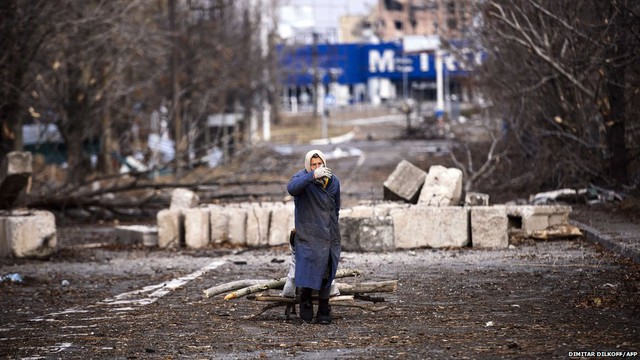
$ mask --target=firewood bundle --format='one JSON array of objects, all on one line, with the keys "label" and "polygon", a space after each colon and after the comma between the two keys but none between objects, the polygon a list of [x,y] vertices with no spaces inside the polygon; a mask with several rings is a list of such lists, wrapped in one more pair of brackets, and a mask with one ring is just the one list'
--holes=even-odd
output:
[{"label": "firewood bundle", "polygon": [[[240,280],[215,286],[205,290],[203,295],[207,298],[226,293],[224,300],[231,300],[245,297],[250,300],[268,303],[259,313],[245,317],[253,318],[271,309],[279,307],[286,307],[285,312],[286,318],[289,319],[291,314],[295,312],[295,306],[299,300],[294,297],[286,297],[279,294],[274,294],[269,290],[282,290],[288,278],[284,277],[279,279],[267,280],[260,279],[246,280]],[[388,305],[377,305],[378,303],[385,302],[385,298],[368,295],[374,293],[388,293],[395,292],[397,288],[397,280],[390,281],[357,283],[336,283],[340,295],[330,296],[329,302],[333,306],[353,307],[375,312],[387,309]],[[339,269],[336,274],[336,279],[359,276],[362,272],[357,269]],[[313,299],[316,304],[318,299]]]}]

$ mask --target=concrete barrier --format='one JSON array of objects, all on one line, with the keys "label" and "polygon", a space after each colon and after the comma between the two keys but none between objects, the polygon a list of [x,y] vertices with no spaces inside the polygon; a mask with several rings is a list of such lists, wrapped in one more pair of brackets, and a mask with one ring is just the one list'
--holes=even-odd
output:
[{"label": "concrete barrier", "polygon": [[158,246],[161,248],[177,248],[183,246],[185,241],[184,216],[181,209],[163,209],[157,213],[158,239]]},{"label": "concrete barrier", "polygon": [[509,244],[508,227],[508,221],[507,212],[505,206],[474,206],[469,208],[470,213],[471,235],[471,243],[473,248],[492,248],[497,249],[508,248]]},{"label": "concrete barrier", "polygon": [[147,247],[154,247],[158,245],[158,226],[130,225],[122,225],[120,226],[116,226],[114,230],[118,243],[132,245],[143,245]]},{"label": "concrete barrier", "polygon": [[196,249],[205,248],[209,246],[210,242],[210,214],[208,208],[192,208],[184,210],[185,245],[186,247]]},{"label": "concrete barrier", "polygon": [[5,257],[28,258],[46,258],[53,254],[57,249],[57,238],[55,218],[52,212],[35,210],[36,211],[19,210],[6,215],[0,215],[0,256]]},{"label": "concrete barrier", "polygon": [[437,248],[452,247],[463,247],[469,245],[468,224],[469,218],[467,209],[463,207],[440,207],[412,206],[408,208],[392,210],[391,215],[393,221],[395,245],[396,249],[407,249],[425,247]]},{"label": "concrete barrier", "polygon": [[571,206],[563,205],[506,205],[506,209],[509,222],[509,230],[520,230],[527,236],[531,235],[533,232],[546,230],[550,226],[564,224],[569,224],[569,216],[572,210]]},{"label": "concrete barrier", "polygon": [[292,202],[286,203],[275,204],[271,212],[269,228],[268,246],[275,246],[287,244],[289,240],[289,236],[291,229],[295,227],[294,220],[294,207]]}]

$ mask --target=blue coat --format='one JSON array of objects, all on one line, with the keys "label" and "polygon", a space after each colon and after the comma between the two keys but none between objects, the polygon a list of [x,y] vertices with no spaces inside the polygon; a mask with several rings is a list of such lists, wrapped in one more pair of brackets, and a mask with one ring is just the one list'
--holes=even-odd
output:
[{"label": "blue coat", "polygon": [[295,258],[296,262],[295,281],[297,287],[306,287],[319,290],[329,265],[328,272],[329,276],[325,286],[330,286],[336,273],[341,251],[339,226],[338,222],[340,206],[340,181],[335,175],[331,177],[325,189],[313,179],[313,173],[303,169],[294,174],[289,183],[287,189],[290,195],[294,196],[295,210],[295,226],[296,230],[295,243]]}]

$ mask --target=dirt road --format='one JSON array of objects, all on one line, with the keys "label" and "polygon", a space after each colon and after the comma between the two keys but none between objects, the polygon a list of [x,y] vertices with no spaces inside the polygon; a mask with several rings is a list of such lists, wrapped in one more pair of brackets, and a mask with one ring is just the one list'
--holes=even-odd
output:
[{"label": "dirt road", "polygon": [[[101,358],[122,359],[145,358],[182,359],[342,358],[364,359],[373,358],[475,358],[566,358],[573,351],[638,351],[640,347],[640,327],[637,267],[580,240],[524,244],[514,249],[499,251],[463,250],[423,250],[375,254],[344,253],[341,267],[362,269],[364,275],[343,282],[400,280],[397,293],[382,295],[388,308],[376,313],[346,307],[334,307],[334,323],[330,325],[304,324],[298,319],[285,320],[284,308],[272,309],[250,320],[242,318],[259,312],[262,305],[246,299],[224,301],[222,297],[204,298],[202,291],[210,287],[239,279],[267,279],[286,275],[287,248],[277,248],[238,252],[232,249],[200,251],[105,247],[93,248],[68,248],[49,261],[5,260],[0,261],[0,273],[18,273],[24,277],[24,283],[1,283],[0,357],[12,359]],[[94,226],[60,228],[62,242],[77,236],[91,237],[96,242],[109,242],[110,233]]]}]

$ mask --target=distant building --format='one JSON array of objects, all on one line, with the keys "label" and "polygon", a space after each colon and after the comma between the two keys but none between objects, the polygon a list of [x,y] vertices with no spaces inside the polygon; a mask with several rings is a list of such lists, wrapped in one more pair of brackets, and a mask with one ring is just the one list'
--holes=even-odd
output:
[{"label": "distant building", "polygon": [[473,16],[473,5],[476,0],[379,0],[370,15],[359,17],[359,21],[350,20],[341,25],[340,34],[348,34],[348,42],[358,42],[357,38],[367,43],[371,35],[375,35],[381,42],[397,41],[406,36],[416,35],[423,36],[438,36],[444,40],[465,38],[472,24]]}]

